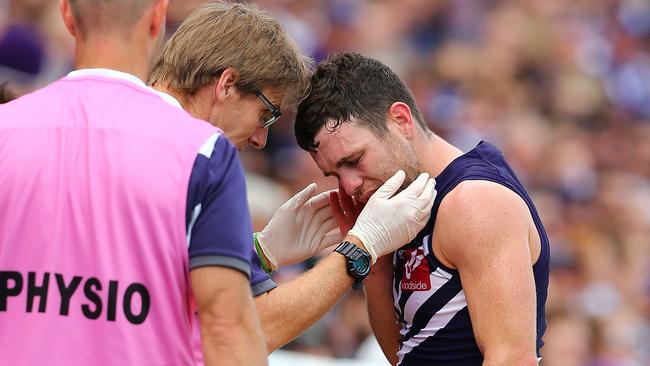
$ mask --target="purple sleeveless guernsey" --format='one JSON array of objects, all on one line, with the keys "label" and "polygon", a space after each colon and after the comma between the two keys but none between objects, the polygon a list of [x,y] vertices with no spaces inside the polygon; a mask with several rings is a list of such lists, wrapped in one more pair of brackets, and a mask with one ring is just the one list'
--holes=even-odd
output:
[{"label": "purple sleeveless guernsey", "polygon": [[233,268],[250,276],[252,230],[245,195],[245,180],[236,149],[216,128],[185,113],[172,98],[162,96],[131,75],[104,69],[79,70],[42,89],[0,107],[0,365],[195,365],[191,339],[195,308],[189,285],[189,269],[214,265]]},{"label": "purple sleeveless guernsey", "polygon": [[459,272],[443,265],[432,251],[432,233],[435,226],[438,209],[447,194],[460,183],[467,180],[485,180],[505,186],[521,197],[527,205],[536,227],[541,241],[541,251],[538,260],[532,267],[536,286],[537,304],[537,357],[543,344],[542,338],[546,329],[545,312],[549,274],[549,241],[541,220],[531,199],[498,149],[489,143],[481,142],[474,149],[452,161],[435,180],[437,192],[429,222],[413,241],[394,253],[395,270],[393,288],[394,306],[401,328],[400,348],[398,352],[398,365],[480,366],[484,360],[475,340]]}]

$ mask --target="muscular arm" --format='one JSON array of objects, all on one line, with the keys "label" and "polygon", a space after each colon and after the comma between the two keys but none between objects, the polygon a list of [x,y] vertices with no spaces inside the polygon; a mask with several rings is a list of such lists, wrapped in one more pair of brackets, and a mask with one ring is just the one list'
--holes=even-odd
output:
[{"label": "muscular arm", "polygon": [[399,345],[399,327],[393,305],[392,283],[393,279],[393,272],[392,255],[387,255],[378,259],[371,272],[364,282],[364,288],[366,296],[369,317],[372,329],[386,357],[393,366],[397,363],[397,353]]},{"label": "muscular arm", "polygon": [[258,318],[255,312],[248,279],[239,271],[224,267],[210,266],[193,269],[190,273],[191,285],[197,303],[200,322],[204,358],[206,366],[213,365],[267,365],[267,353]]},{"label": "muscular arm", "polygon": [[442,203],[438,214],[435,231],[441,252],[437,254],[452,267],[457,268],[460,274],[476,340],[484,358],[484,365],[536,365],[536,295],[530,248],[530,234],[532,221],[526,205],[515,193],[503,186],[484,181],[465,181],[453,190]]}]

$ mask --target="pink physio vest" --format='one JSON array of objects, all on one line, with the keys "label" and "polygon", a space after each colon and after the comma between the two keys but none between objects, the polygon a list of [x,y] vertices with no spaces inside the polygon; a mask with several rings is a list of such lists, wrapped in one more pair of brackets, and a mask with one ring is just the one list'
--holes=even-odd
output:
[{"label": "pink physio vest", "polygon": [[181,109],[167,103],[150,89],[124,77],[111,77],[90,74],[64,78],[42,89],[0,107],[0,365],[195,365],[191,337],[194,310],[190,294],[185,219],[188,180],[200,146],[218,130],[204,122],[194,119]]}]

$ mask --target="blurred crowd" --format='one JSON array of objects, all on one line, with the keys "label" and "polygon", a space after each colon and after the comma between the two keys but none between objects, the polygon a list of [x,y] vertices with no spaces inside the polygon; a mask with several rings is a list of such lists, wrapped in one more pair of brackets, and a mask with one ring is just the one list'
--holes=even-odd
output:
[{"label": "blurred crowd", "polygon": [[[261,0],[255,2],[278,18],[305,51],[318,60],[337,50],[352,50],[377,58],[391,67],[406,81],[432,130],[466,151],[484,139],[500,147],[533,197],[551,239],[552,258],[543,366],[650,366],[650,0]],[[21,95],[61,77],[72,68],[73,42],[61,23],[55,0],[0,0],[0,83],[8,79],[11,92]],[[291,112],[270,130],[269,143],[264,151],[247,150],[241,155],[249,175],[249,200],[256,230],[262,228],[279,205],[309,182],[317,181],[320,190],[336,188],[335,178],[324,178],[309,156],[295,146]],[[362,293],[350,292],[330,314],[285,348],[334,357],[356,357],[370,334]],[[168,33],[203,1],[172,0],[168,18]],[[275,276],[277,282],[288,281],[314,264],[312,260],[280,271]]]}]

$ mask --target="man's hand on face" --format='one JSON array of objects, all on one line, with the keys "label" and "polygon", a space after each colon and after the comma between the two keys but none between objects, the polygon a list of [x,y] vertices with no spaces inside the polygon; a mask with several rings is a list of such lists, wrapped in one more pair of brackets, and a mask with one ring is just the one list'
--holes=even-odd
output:
[{"label": "man's hand on face", "polygon": [[345,237],[350,229],[353,227],[364,206],[365,205],[355,200],[350,196],[346,194],[343,190],[339,189],[338,191],[331,191],[329,195],[329,204],[331,208],[334,219],[335,218],[338,225],[341,236]]},{"label": "man's hand on face", "polygon": [[401,186],[405,179],[405,172],[401,170],[387,180],[371,197],[359,215],[353,227],[347,234],[359,239],[370,254],[373,265],[379,257],[392,252],[414,239],[418,232],[424,228],[431,214],[431,209],[436,196],[435,181],[428,173],[421,173],[416,180],[399,193],[395,194]]},{"label": "man's hand on face", "polygon": [[331,191],[314,194],[318,185],[312,183],[294,196],[281,206],[264,229],[255,235],[260,247],[272,270],[277,270],[279,266],[298,263],[314,255],[324,248],[334,245],[342,240],[342,236],[336,233],[337,221],[333,216],[332,210],[329,206],[329,198]]}]

